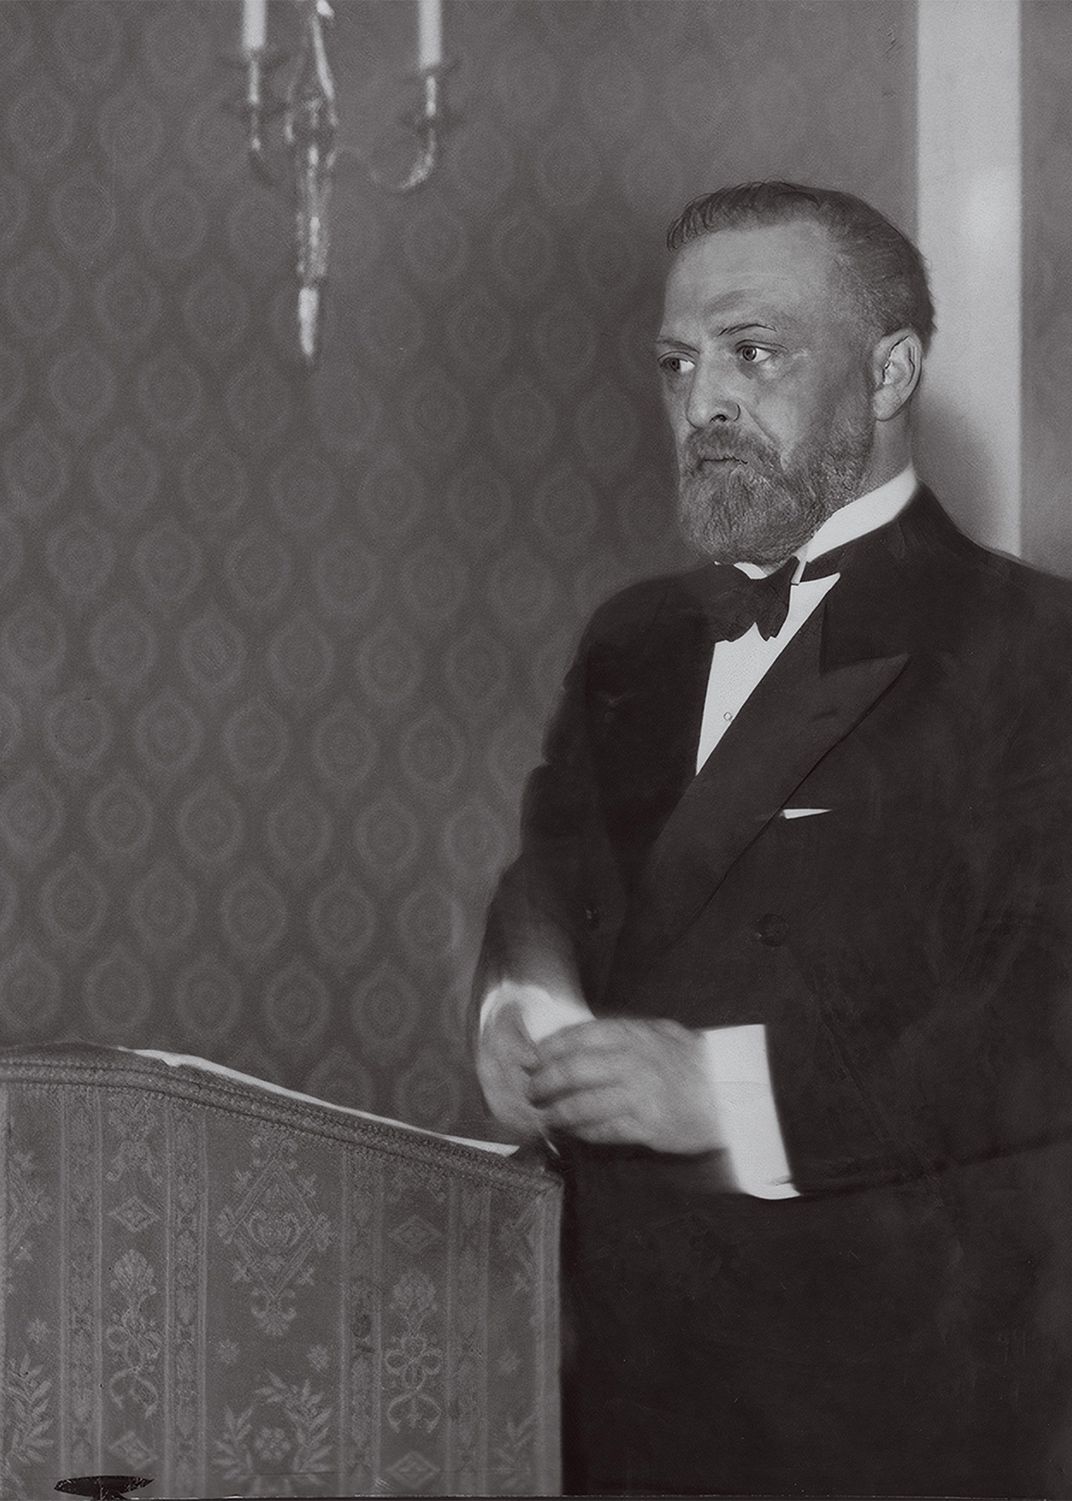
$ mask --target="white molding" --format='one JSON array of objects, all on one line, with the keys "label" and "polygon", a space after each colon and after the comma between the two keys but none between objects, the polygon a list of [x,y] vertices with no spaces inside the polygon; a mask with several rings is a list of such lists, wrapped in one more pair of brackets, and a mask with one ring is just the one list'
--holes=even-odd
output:
[{"label": "white molding", "polygon": [[1020,0],[917,0],[917,124],[918,242],[930,268],[939,324],[920,401],[917,449],[920,470],[974,536],[1008,552],[1019,552],[1022,538],[1021,451],[1021,143]]}]

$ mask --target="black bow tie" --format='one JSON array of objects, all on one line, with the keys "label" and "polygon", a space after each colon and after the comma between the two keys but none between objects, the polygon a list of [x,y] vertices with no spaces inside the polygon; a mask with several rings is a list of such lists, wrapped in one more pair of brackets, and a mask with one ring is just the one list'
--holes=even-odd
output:
[{"label": "black bow tie", "polygon": [[735,640],[746,633],[752,625],[757,625],[763,639],[768,640],[779,633],[788,615],[791,585],[798,566],[798,559],[793,555],[775,572],[767,576],[753,579],[734,566],[721,565],[713,569],[708,578],[705,601],[706,609],[716,640]]}]

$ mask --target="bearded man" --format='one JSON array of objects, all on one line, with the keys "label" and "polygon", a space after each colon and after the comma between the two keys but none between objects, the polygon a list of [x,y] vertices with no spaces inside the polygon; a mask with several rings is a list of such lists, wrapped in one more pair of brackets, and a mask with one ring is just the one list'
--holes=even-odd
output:
[{"label": "bearded man", "polygon": [[921,256],[886,218],[846,193],[760,182],[697,199],[676,221],[657,359],[678,458],[681,525],[704,565],[627,589],[600,609],[586,631],[524,801],[521,852],[493,899],[478,981],[480,1074],[491,1110],[517,1131],[549,1137],[567,1174],[564,1274],[573,1342],[566,1377],[566,1489],[591,1493],[1068,1495],[1070,1376],[1065,1202],[1072,1197],[1072,590],[966,540],[912,470],[910,414],[934,320]]}]

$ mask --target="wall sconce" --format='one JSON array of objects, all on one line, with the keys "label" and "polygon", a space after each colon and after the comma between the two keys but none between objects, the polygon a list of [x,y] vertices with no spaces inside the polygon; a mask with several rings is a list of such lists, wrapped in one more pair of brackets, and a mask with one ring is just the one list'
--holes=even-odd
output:
[{"label": "wall sconce", "polygon": [[[306,366],[313,367],[319,354],[323,291],[327,276],[330,240],[329,211],[337,154],[336,90],[328,56],[325,25],[335,19],[329,0],[294,0],[301,12],[301,32],[293,74],[283,101],[271,96],[268,79],[286,58],[267,44],[267,0],[243,0],[240,64],[245,72],[244,92],[235,107],[246,122],[247,150],[252,169],[261,180],[277,186],[277,178],[268,161],[264,134],[269,121],[281,113],[283,142],[292,154],[295,206],[299,344]],[[376,169],[369,169],[373,181],[394,193],[408,193],[428,181],[438,163],[446,114],[444,104],[444,76],[451,64],[444,60],[442,41],[442,0],[418,0],[418,79],[421,90],[418,108],[401,116],[416,138],[417,152],[412,168],[399,180],[390,179]]]}]

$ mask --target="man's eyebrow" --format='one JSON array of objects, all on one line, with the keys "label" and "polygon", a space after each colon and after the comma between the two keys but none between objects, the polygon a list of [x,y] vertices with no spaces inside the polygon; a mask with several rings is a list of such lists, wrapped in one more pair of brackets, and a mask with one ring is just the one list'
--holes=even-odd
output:
[{"label": "man's eyebrow", "polygon": [[725,326],[718,331],[720,336],[732,335],[754,329],[760,329],[772,333],[776,332],[774,327],[757,319],[751,319],[743,322]]}]

